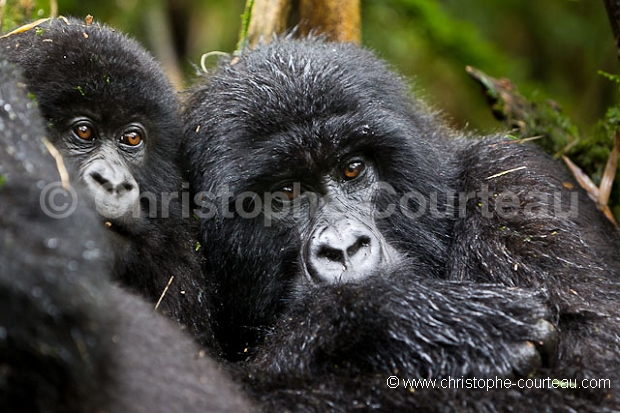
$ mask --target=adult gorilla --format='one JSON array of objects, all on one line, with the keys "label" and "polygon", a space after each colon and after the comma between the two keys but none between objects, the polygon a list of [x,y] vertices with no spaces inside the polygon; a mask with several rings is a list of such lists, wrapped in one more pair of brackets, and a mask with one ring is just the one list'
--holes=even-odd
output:
[{"label": "adult gorilla", "polygon": [[[518,406],[529,411],[546,409],[587,411],[620,407],[618,394],[608,389],[582,389],[581,378],[619,379],[620,358],[617,236],[587,199],[563,169],[536,148],[498,136],[476,141],[446,127],[417,100],[412,100],[404,82],[371,53],[352,45],[325,43],[314,38],[299,41],[282,39],[224,62],[185,101],[185,136],[193,190],[199,203],[206,274],[217,286],[214,308],[215,332],[229,361],[243,360],[250,371],[245,377],[248,388],[271,408],[301,410],[399,409],[421,407],[431,410],[501,411]],[[534,378],[578,379],[575,389],[498,389],[481,395],[477,389],[427,390],[389,390],[387,376],[440,379],[485,377],[518,378],[532,374]],[[560,339],[556,357],[555,329]]]}]

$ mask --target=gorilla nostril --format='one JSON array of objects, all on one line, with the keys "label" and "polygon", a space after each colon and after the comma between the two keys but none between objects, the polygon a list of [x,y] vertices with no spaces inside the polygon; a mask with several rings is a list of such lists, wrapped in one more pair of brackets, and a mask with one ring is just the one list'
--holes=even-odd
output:
[{"label": "gorilla nostril", "polygon": [[312,236],[308,246],[305,264],[309,274],[312,278],[320,282],[328,282],[337,283],[364,278],[374,273],[383,260],[383,250],[381,246],[381,241],[365,223],[359,220],[346,217],[331,223],[317,230]]},{"label": "gorilla nostril", "polygon": [[370,246],[371,244],[371,239],[367,236],[360,236],[353,245],[347,248],[347,255],[350,257],[354,256],[360,249],[364,249]]},{"label": "gorilla nostril", "polygon": [[317,253],[317,258],[324,258],[330,261],[334,262],[338,262],[344,264],[345,258],[343,251],[339,249],[333,248],[329,246],[322,246]]},{"label": "gorilla nostril", "polygon": [[135,213],[139,217],[140,209],[140,201],[139,186],[130,171],[120,162],[109,162],[104,159],[99,159],[94,161],[85,168],[83,172],[83,180],[94,199],[96,206],[96,210],[104,217],[110,219],[115,219],[119,218],[128,219],[133,218],[132,214]]},{"label": "gorilla nostril", "polygon": [[123,188],[125,192],[129,192],[133,190],[134,188],[134,184],[133,186],[131,182],[125,182],[122,184],[122,188]]},{"label": "gorilla nostril", "polygon": [[130,192],[134,190],[134,185],[128,180],[124,179],[120,182],[114,182],[116,177],[112,177],[112,179],[109,179],[104,175],[98,171],[91,171],[90,176],[94,182],[98,184],[104,190],[111,195],[121,196],[126,193]]},{"label": "gorilla nostril", "polygon": [[96,182],[101,186],[105,187],[109,185],[109,182],[103,175],[96,171],[93,171],[90,175],[92,179]]}]

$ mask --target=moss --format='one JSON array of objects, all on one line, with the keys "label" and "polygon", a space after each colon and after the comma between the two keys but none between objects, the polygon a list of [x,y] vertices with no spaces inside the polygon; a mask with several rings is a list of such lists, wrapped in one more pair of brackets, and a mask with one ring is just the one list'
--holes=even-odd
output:
[{"label": "moss", "polygon": [[32,92],[28,92],[27,96],[31,101],[35,108],[36,107],[38,106],[38,102],[36,97]]}]

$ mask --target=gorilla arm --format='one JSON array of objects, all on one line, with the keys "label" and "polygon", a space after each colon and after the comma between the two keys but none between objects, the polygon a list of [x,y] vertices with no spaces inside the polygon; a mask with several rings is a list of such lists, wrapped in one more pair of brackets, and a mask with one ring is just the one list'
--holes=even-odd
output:
[{"label": "gorilla arm", "polygon": [[[405,372],[413,377],[438,377],[472,375],[476,376],[525,377],[555,356],[557,337],[555,330],[545,319],[549,314],[540,297],[530,291],[483,284],[445,282],[412,275],[397,269],[390,277],[372,276],[359,282],[316,286],[301,299],[295,302],[283,316],[264,346],[267,356],[262,358],[260,349],[257,365],[261,369],[286,375],[306,375],[311,371],[319,375],[334,370],[356,374],[367,372]],[[305,349],[292,352],[286,349]]]}]

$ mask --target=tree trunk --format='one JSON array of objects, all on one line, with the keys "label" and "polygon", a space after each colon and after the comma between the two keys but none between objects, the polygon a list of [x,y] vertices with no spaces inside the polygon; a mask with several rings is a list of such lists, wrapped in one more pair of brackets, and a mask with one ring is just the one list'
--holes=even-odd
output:
[{"label": "tree trunk", "polygon": [[275,34],[280,34],[293,30],[299,36],[305,36],[311,33],[325,35],[329,40],[343,42],[360,42],[360,0],[254,0],[247,36],[248,43],[253,46],[260,42],[269,42]]}]

